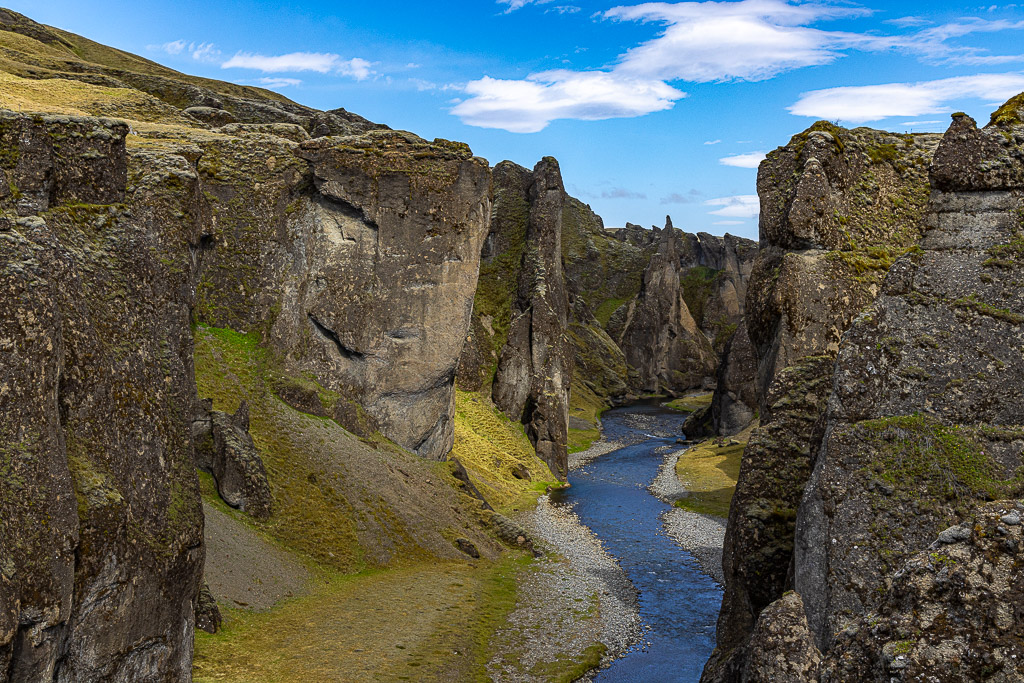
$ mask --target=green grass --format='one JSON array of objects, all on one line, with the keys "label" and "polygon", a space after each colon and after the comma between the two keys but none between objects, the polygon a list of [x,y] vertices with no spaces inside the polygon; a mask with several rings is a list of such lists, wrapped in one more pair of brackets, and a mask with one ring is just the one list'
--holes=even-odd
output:
[{"label": "green grass", "polygon": [[[558,485],[556,478],[538,457],[522,426],[509,420],[488,398],[476,393],[456,390],[455,403],[455,440],[451,455],[459,460],[469,472],[475,485],[492,506],[500,510],[519,504],[523,497],[545,489],[547,485]],[[517,467],[525,467],[529,472],[532,481],[516,478],[513,473]]]},{"label": "green grass", "polygon": [[607,327],[609,321],[612,316],[621,306],[629,301],[629,299],[621,298],[612,298],[607,299],[597,306],[594,312],[594,316],[603,327]]},{"label": "green grass", "polygon": [[707,394],[691,395],[681,397],[664,404],[664,407],[683,412],[692,412],[711,405],[713,397],[713,393],[705,393]]},{"label": "green grass", "polygon": [[226,681],[233,683],[288,683],[293,681],[388,680],[486,680],[486,665],[493,653],[495,636],[517,604],[517,575],[531,565],[530,556],[516,552],[497,562],[464,563],[444,562],[386,571],[374,570],[346,576],[330,572],[319,576],[312,594],[287,601],[266,613],[223,607],[224,625],[218,634],[196,633],[195,683]]},{"label": "green grass", "polygon": [[705,441],[689,449],[676,462],[676,475],[689,492],[688,496],[675,502],[676,506],[696,513],[709,514],[724,518],[728,516],[729,507],[734,493],[743,453],[751,433],[756,426],[756,422],[732,439],[714,439]]}]

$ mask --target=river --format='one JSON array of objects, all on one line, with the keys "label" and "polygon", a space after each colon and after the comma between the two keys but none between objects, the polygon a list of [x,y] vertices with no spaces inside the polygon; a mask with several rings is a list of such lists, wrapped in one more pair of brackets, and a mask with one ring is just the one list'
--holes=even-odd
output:
[{"label": "river", "polygon": [[582,522],[594,532],[639,591],[639,612],[645,628],[641,643],[593,677],[601,683],[624,682],[696,682],[714,646],[715,627],[722,596],[721,587],[701,570],[694,557],[665,534],[661,517],[670,507],[647,490],[657,474],[666,450],[675,449],[685,415],[653,404],[641,404],[607,411],[602,419],[605,439],[625,445],[619,449],[598,457],[569,473],[571,487],[552,495],[553,504],[571,507]]}]

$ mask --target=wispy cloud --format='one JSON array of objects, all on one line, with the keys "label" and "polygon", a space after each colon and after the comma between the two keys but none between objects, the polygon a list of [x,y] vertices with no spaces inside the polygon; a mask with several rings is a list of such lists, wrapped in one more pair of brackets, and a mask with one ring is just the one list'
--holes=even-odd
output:
[{"label": "wispy cloud", "polygon": [[673,193],[661,198],[660,202],[662,205],[671,204],[687,204],[694,203],[698,200],[702,193],[698,190],[692,188],[687,194]]},{"label": "wispy cloud", "polygon": [[884,23],[890,24],[899,27],[919,27],[933,24],[934,22],[925,18],[917,16],[906,16],[887,20]]},{"label": "wispy cloud", "polygon": [[[891,35],[830,30],[817,27],[825,21],[871,16],[872,10],[847,4],[777,0],[741,0],[737,2],[654,2],[614,7],[593,16],[602,19],[657,24],[662,28],[655,37],[627,50],[612,63],[597,71],[551,71],[532,74],[518,81],[484,77],[466,84],[467,99],[451,110],[467,124],[519,132],[537,132],[556,119],[592,120],[640,116],[667,109],[686,94],[670,83],[680,81],[697,83],[765,80],[791,70],[831,63],[853,52],[900,52],[933,64],[998,64],[1024,60],[1024,54],[994,55],[957,41],[972,34],[1024,30],[1024,21],[967,18],[936,26],[926,26],[917,16],[891,20],[893,27],[910,31]],[[546,4],[554,0],[496,0],[509,13],[532,4]]]},{"label": "wispy cloud", "polygon": [[609,190],[602,191],[601,198],[610,199],[645,199],[647,198],[646,194],[630,190],[626,188],[616,187]]},{"label": "wispy cloud", "polygon": [[496,128],[518,133],[530,133],[542,130],[552,121],[559,119],[595,120],[633,117],[671,108],[676,100],[687,95],[659,80],[626,78],[604,71],[576,72],[565,70],[554,70],[531,75],[526,80],[503,80],[487,77],[468,83],[465,89],[470,98],[456,105],[451,112],[470,125],[488,128]]},{"label": "wispy cloud", "polygon": [[1024,90],[1024,71],[1000,74],[982,74],[913,83],[894,83],[866,86],[851,86],[832,88],[803,93],[789,111],[796,115],[860,123],[879,120],[893,116],[912,116],[949,112],[951,102],[963,99],[979,99],[987,102],[1004,100]]},{"label": "wispy cloud", "polygon": [[719,163],[723,165],[742,168],[757,168],[766,155],[766,153],[761,151],[754,152],[724,157],[719,159]]},{"label": "wispy cloud", "polygon": [[704,202],[705,206],[720,207],[708,213],[726,218],[734,218],[751,219],[759,215],[759,201],[757,195],[739,195],[734,196],[711,199]]},{"label": "wispy cloud", "polygon": [[277,77],[272,77],[268,78],[262,78],[258,79],[258,84],[271,88],[294,87],[302,84],[301,79]]},{"label": "wispy cloud", "polygon": [[716,139],[714,140],[706,141],[702,144],[707,145],[716,145],[721,143],[723,141],[720,139]]},{"label": "wispy cloud", "polygon": [[209,63],[214,63],[220,60],[222,53],[213,43],[194,42],[190,42],[180,39],[158,45],[148,45],[146,49],[155,52],[163,52],[169,55],[176,56],[186,53],[190,55],[194,60]]},{"label": "wispy cloud", "polygon": [[946,123],[942,120],[930,120],[928,121],[905,121],[900,123],[899,125],[911,127],[916,126],[921,126],[936,125]]},{"label": "wispy cloud", "polygon": [[721,221],[717,221],[713,222],[713,225],[720,226],[730,226],[743,225],[745,221],[729,220],[723,220]]},{"label": "wispy cloud", "polygon": [[296,52],[282,55],[270,56],[258,54],[239,52],[220,66],[225,69],[232,68],[242,68],[258,70],[267,73],[286,73],[310,71],[326,74],[331,72],[351,77],[359,81],[365,80],[375,73],[372,69],[372,63],[362,58],[342,59],[338,54],[328,53]]},{"label": "wispy cloud", "polygon": [[555,0],[496,0],[497,4],[503,5],[507,6],[503,13],[508,14],[531,4],[546,4]]},{"label": "wispy cloud", "polygon": [[561,5],[545,10],[545,13],[570,14],[574,14],[580,12],[582,8],[578,6],[570,5]]}]

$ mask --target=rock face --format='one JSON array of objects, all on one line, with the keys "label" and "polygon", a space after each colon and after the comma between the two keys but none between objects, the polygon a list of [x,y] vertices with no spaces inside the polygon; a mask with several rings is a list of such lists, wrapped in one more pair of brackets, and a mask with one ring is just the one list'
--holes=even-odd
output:
[{"label": "rock face", "polygon": [[718,435],[731,435],[743,430],[757,416],[758,406],[756,387],[757,358],[744,320],[739,325],[735,333],[726,344],[716,376],[716,386],[710,409],[711,433]]},{"label": "rock face", "polygon": [[507,341],[501,353],[492,390],[494,403],[507,414],[522,421],[538,455],[561,480],[567,475],[567,448],[568,408],[573,356],[566,330],[568,323],[568,299],[562,269],[561,229],[562,211],[565,194],[557,161],[547,156],[535,167],[528,191],[529,217],[522,263]]},{"label": "rock face", "polygon": [[220,497],[230,506],[241,509],[258,519],[267,519],[271,516],[273,501],[264,465],[249,432],[249,410],[244,399],[234,415],[212,410],[212,402],[205,401],[200,413],[192,422],[192,435],[195,443],[196,467],[213,474]]},{"label": "rock face", "polygon": [[818,679],[821,657],[809,632],[803,604],[799,595],[791,592],[786,594],[763,611],[759,617],[751,638],[751,655],[747,662],[742,675],[742,683],[804,683]]},{"label": "rock face", "polygon": [[[452,447],[454,373],[469,323],[482,243],[490,217],[489,168],[460,143],[428,142],[406,132],[372,131],[359,138],[321,138],[297,145],[281,138],[256,137],[214,142],[206,151],[208,162],[231,166],[232,176],[206,165],[212,216],[208,246],[201,263],[200,318],[208,324],[242,330],[263,330],[286,378],[312,377],[305,385],[298,379],[283,380],[277,392],[301,411],[330,416],[352,431],[366,435],[376,430],[406,448],[431,459],[443,459]],[[244,196],[235,174],[256,177],[262,191]],[[248,151],[259,142],[258,155]]]},{"label": "rock face", "polygon": [[702,386],[715,371],[715,355],[708,340],[691,316],[684,299],[680,279],[679,235],[668,221],[657,250],[645,273],[640,293],[624,313],[621,333],[617,340],[629,364],[637,370],[640,389],[653,393],[675,393]]},{"label": "rock face", "polygon": [[203,559],[202,519],[187,411],[195,396],[189,314],[194,295],[187,270],[189,244],[199,242],[199,233],[184,218],[194,210],[187,191],[172,201],[160,194],[171,187],[195,187],[196,173],[183,158],[139,172],[124,143],[127,125],[103,119],[30,116],[0,114],[3,181],[0,288],[5,314],[0,322],[0,554],[0,678],[6,681],[185,680],[190,676],[194,611]]},{"label": "rock face", "polygon": [[[792,560],[796,513],[822,432],[822,420],[831,384],[832,367],[842,334],[879,293],[882,277],[895,258],[917,245],[929,189],[926,173],[939,136],[899,136],[863,128],[850,131],[821,122],[770,154],[758,171],[761,244],[749,281],[745,313],[757,369],[756,396],[762,426],[754,432],[744,455],[727,529],[724,562],[727,587],[717,633],[718,646],[704,673],[704,681],[739,680],[746,656],[746,643],[760,612],[793,584],[788,569]],[[713,403],[724,406],[729,389],[727,381]]]},{"label": "rock face", "polygon": [[[1023,365],[1019,351],[1024,341],[1024,297],[1020,277],[1024,220],[1024,156],[1021,149],[1023,104],[1018,98],[996,113],[994,122],[980,132],[968,116],[956,116],[937,151],[931,173],[933,192],[920,249],[895,263],[874,306],[851,327],[840,348],[823,441],[798,515],[794,586],[804,597],[810,628],[829,662],[840,663],[847,641],[836,638],[850,616],[888,608],[888,619],[909,623],[910,615],[893,614],[901,603],[885,589],[894,584],[901,586],[900,600],[921,601],[922,628],[935,634],[929,615],[949,605],[952,619],[974,608],[939,590],[918,583],[921,557],[905,565],[913,554],[928,547],[942,530],[965,520],[974,506],[986,500],[1020,497],[1024,438]],[[1000,670],[1007,681],[1020,676],[1019,662],[1002,659],[997,649],[985,663],[960,658],[967,641],[985,632],[991,622],[984,621],[941,649],[936,639],[910,645],[918,663],[948,681],[967,671],[990,677]],[[969,583],[992,580],[993,604],[1013,600],[1002,577],[985,579],[985,563],[976,558],[959,570]],[[1014,565],[1013,554],[985,557],[998,575]],[[939,543],[969,539],[972,530],[965,526],[962,533],[942,532]],[[970,553],[975,557],[988,542],[979,539]]]},{"label": "rock face", "polygon": [[876,610],[854,619],[835,639],[821,679],[832,681],[946,680],[951,681],[1018,680],[1024,677],[1023,649],[1024,621],[1020,613],[1024,578],[1021,574],[1022,528],[1019,522],[1024,506],[1015,501],[999,501],[978,508],[946,539],[943,532],[933,544],[908,556],[892,576]]}]

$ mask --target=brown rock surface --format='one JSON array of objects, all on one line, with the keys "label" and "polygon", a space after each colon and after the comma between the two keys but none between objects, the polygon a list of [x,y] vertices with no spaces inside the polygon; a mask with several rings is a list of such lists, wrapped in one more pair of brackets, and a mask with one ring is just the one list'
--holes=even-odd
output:
[{"label": "brown rock surface", "polygon": [[568,323],[568,301],[562,269],[561,229],[562,211],[565,194],[557,161],[547,156],[535,166],[529,190],[529,219],[518,286],[518,294],[514,303],[507,341],[501,353],[492,391],[495,404],[510,416],[523,422],[538,455],[561,480],[567,475],[567,441],[569,390],[571,381],[573,356],[566,330]]}]

